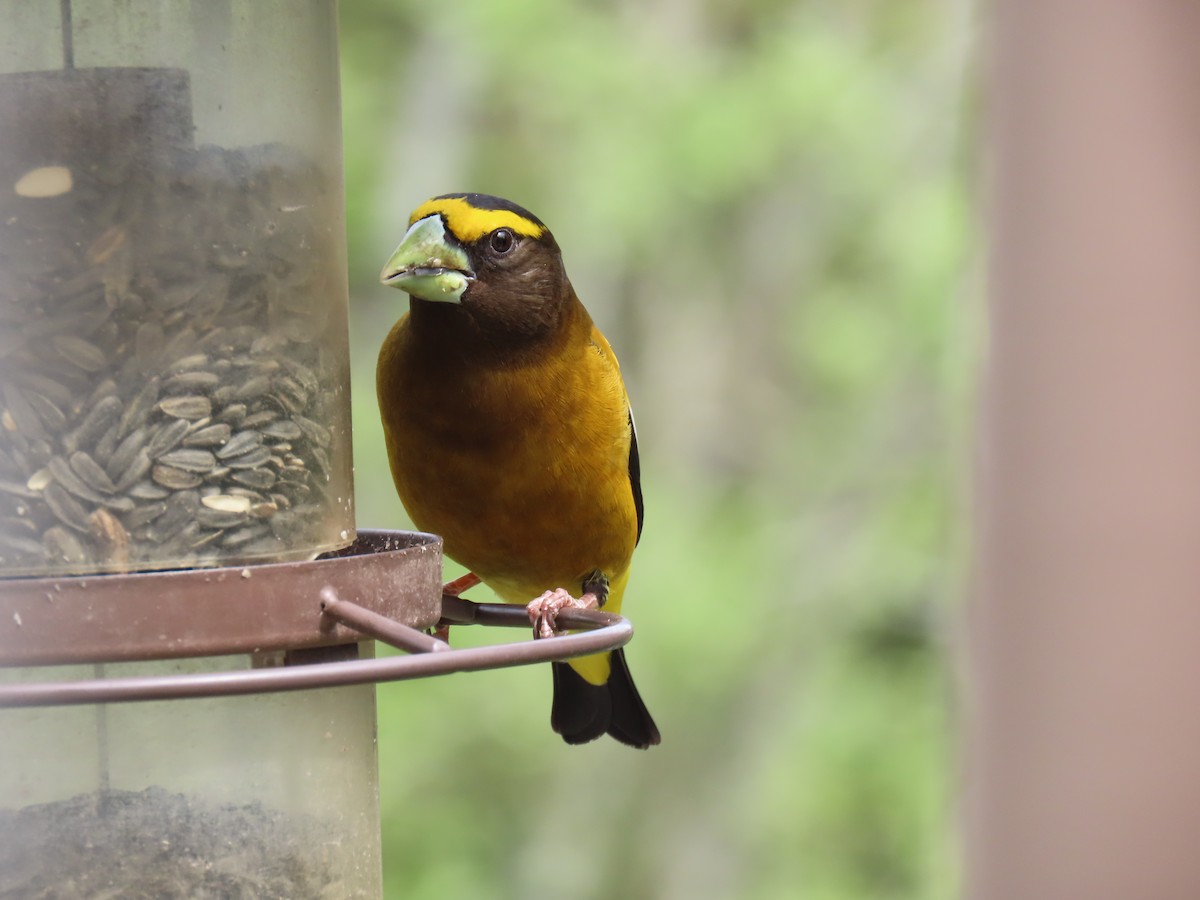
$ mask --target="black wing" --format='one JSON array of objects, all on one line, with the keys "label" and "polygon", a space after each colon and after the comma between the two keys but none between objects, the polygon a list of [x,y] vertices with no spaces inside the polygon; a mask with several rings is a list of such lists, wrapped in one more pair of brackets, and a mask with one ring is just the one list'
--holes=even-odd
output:
[{"label": "black wing", "polygon": [[637,541],[640,541],[644,517],[644,505],[640,481],[640,466],[635,423],[630,409],[629,420],[631,438],[628,465],[629,477],[635,505],[637,522]]}]

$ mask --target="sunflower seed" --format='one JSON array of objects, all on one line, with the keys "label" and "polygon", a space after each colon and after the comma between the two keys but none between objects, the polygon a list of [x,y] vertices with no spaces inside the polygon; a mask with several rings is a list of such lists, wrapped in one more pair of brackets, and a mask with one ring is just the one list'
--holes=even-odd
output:
[{"label": "sunflower seed", "polygon": [[123,514],[130,512],[136,507],[134,500],[127,496],[115,496],[111,497],[106,497],[103,501],[103,506],[107,508]]},{"label": "sunflower seed", "polygon": [[316,465],[316,469],[327,484],[332,479],[332,470],[329,458],[325,451],[318,447],[312,448],[312,458]]},{"label": "sunflower seed", "polygon": [[308,405],[308,394],[300,383],[295,379],[287,375],[276,379],[274,386],[274,395],[282,404],[289,414],[300,414]]},{"label": "sunflower seed", "polygon": [[130,542],[128,533],[120,521],[106,509],[96,509],[89,517],[89,528],[91,533],[113,562],[127,562]]},{"label": "sunflower seed", "polygon": [[102,350],[84,339],[70,335],[56,335],[51,338],[51,343],[61,356],[69,362],[88,373],[98,372],[106,368],[108,362]]},{"label": "sunflower seed", "polygon": [[279,471],[279,479],[283,482],[289,485],[307,485],[309,478],[309,473],[307,469],[301,466],[286,466]]},{"label": "sunflower seed", "polygon": [[69,408],[75,396],[71,389],[48,377],[32,372],[24,372],[14,373],[14,378],[30,390],[42,394],[61,408]]},{"label": "sunflower seed", "polygon": [[30,391],[24,396],[47,428],[56,433],[60,432],[66,427],[67,419],[62,409],[49,398],[35,391]]},{"label": "sunflower seed", "polygon": [[294,506],[307,500],[311,493],[311,487],[304,481],[297,482],[295,481],[285,480],[280,483],[279,489],[287,492]]},{"label": "sunflower seed", "polygon": [[134,453],[133,458],[115,481],[116,490],[122,492],[128,491],[131,496],[143,496],[134,493],[133,488],[151,470],[152,460],[146,448],[140,448]]},{"label": "sunflower seed", "polygon": [[189,546],[193,550],[201,550],[217,542],[224,532],[221,530],[214,530],[203,534],[197,538],[191,541]]},{"label": "sunflower seed", "polygon": [[304,365],[293,360],[285,360],[286,367],[291,374],[299,383],[306,392],[310,395],[316,394],[319,390],[320,382],[312,371]]},{"label": "sunflower seed", "polygon": [[43,493],[43,497],[51,512],[64,524],[71,528],[84,533],[88,533],[88,513],[79,502],[64,489],[60,484],[55,483],[47,486]]},{"label": "sunflower seed", "polygon": [[294,415],[292,420],[301,430],[307,439],[322,448],[326,448],[330,445],[332,437],[330,431],[318,423],[301,415]]},{"label": "sunflower seed", "polygon": [[101,503],[104,498],[100,492],[88,486],[74,471],[66,460],[57,456],[49,460],[48,468],[56,483],[76,497],[91,503]]},{"label": "sunflower seed", "polygon": [[271,386],[270,378],[264,375],[257,375],[248,379],[236,388],[231,395],[231,399],[244,401],[256,399],[267,393]]},{"label": "sunflower seed", "polygon": [[147,453],[152,459],[156,459],[165,453],[171,450],[179,444],[188,430],[189,424],[187,419],[173,419],[158,429],[151,437],[146,447]]},{"label": "sunflower seed", "polygon": [[280,364],[278,360],[270,358],[263,358],[250,354],[240,354],[229,359],[232,365],[248,370],[249,375],[268,375],[280,369]]},{"label": "sunflower seed", "polygon": [[47,440],[36,438],[25,440],[21,435],[13,435],[13,448],[14,452],[23,447],[25,461],[30,465],[25,468],[36,468],[45,465],[54,454],[55,450]]},{"label": "sunflower seed", "polygon": [[228,329],[218,326],[209,330],[199,341],[199,346],[205,350],[216,353],[223,353],[228,352],[231,348]]},{"label": "sunflower seed", "polygon": [[121,400],[115,396],[106,396],[94,404],[76,429],[65,436],[63,442],[65,448],[72,452],[83,447],[92,446],[120,417],[122,410]]},{"label": "sunflower seed", "polygon": [[260,432],[252,430],[243,430],[232,436],[216,453],[217,458],[224,460],[232,456],[240,455],[261,445],[262,441],[262,436]]},{"label": "sunflower seed", "polygon": [[112,378],[105,378],[100,381],[91,392],[87,401],[87,405],[90,406],[107,397],[117,398],[119,391],[117,384]]},{"label": "sunflower seed", "polygon": [[196,395],[182,395],[164,399],[158,403],[158,408],[167,415],[181,419],[194,420],[210,416],[212,411],[212,403],[207,397]]},{"label": "sunflower seed", "polygon": [[193,522],[195,514],[199,506],[199,497],[194,491],[182,490],[173,494],[166,502],[166,509],[150,526],[153,531],[155,542],[162,542],[172,537],[188,523]]},{"label": "sunflower seed", "polygon": [[85,254],[85,261],[92,265],[101,265],[108,261],[113,254],[125,244],[127,236],[125,228],[120,225],[112,225],[99,234],[89,246]]},{"label": "sunflower seed", "polygon": [[[148,480],[144,481],[139,481],[126,489],[130,497],[138,499],[149,500],[161,500],[170,496],[170,491]],[[120,490],[120,482],[118,486]]]},{"label": "sunflower seed", "polygon": [[249,428],[258,428],[278,418],[279,414],[276,410],[270,409],[257,411],[246,417],[242,427]]},{"label": "sunflower seed", "polygon": [[245,523],[249,519],[248,511],[235,512],[205,508],[200,508],[195,515],[197,523],[203,527],[221,529],[234,527]]},{"label": "sunflower seed", "polygon": [[208,364],[209,358],[207,354],[203,353],[195,353],[176,360],[170,367],[171,373],[179,373],[188,372],[202,368]]},{"label": "sunflower seed", "polygon": [[163,514],[167,508],[166,504],[160,501],[146,504],[137,507],[125,516],[125,524],[128,529],[136,529],[148,524]]},{"label": "sunflower seed", "polygon": [[46,433],[41,420],[24,394],[16,385],[5,383],[3,393],[7,410],[15,424],[15,428],[8,430],[16,430],[32,437],[42,437]]},{"label": "sunflower seed", "polygon": [[260,445],[238,455],[224,459],[225,465],[237,469],[249,469],[261,466],[269,461],[271,454],[267,448]]},{"label": "sunflower seed", "polygon": [[210,509],[224,512],[239,513],[245,513],[250,510],[252,502],[250,497],[231,494],[213,494],[201,497],[201,504]]},{"label": "sunflower seed", "polygon": [[244,486],[260,490],[265,490],[273,487],[276,482],[276,475],[268,469],[261,468],[257,469],[249,469],[233,472],[229,477],[235,482]]},{"label": "sunflower seed", "polygon": [[127,435],[133,430],[145,425],[154,409],[159,393],[159,382],[158,378],[152,378],[143,386],[129,403],[121,416],[118,429],[119,435]]},{"label": "sunflower seed", "polygon": [[250,345],[249,352],[252,356],[263,356],[271,354],[275,351],[280,350],[286,343],[286,339],[279,335],[273,334],[266,334],[255,339]]},{"label": "sunflower seed", "polygon": [[137,452],[147,443],[147,432],[146,428],[139,427],[130,432],[115,448],[105,468],[106,473],[114,480],[119,479],[132,461]]},{"label": "sunflower seed", "polygon": [[224,423],[217,423],[194,430],[187,434],[183,440],[183,445],[187,447],[214,447],[224,445],[231,438],[231,427]]},{"label": "sunflower seed", "polygon": [[153,467],[151,474],[153,480],[164,487],[173,490],[187,489],[199,486],[202,482],[202,478],[194,473],[166,465],[158,464]]},{"label": "sunflower seed", "polygon": [[240,426],[246,417],[247,411],[246,405],[242,403],[233,403],[224,407],[220,413],[216,417],[219,422],[226,423],[236,428]]},{"label": "sunflower seed", "polygon": [[43,467],[32,474],[27,481],[25,486],[30,494],[27,495],[33,495],[43,490],[49,484],[53,481],[53,475],[48,467]]},{"label": "sunflower seed", "polygon": [[264,425],[261,430],[265,436],[289,441],[300,438],[303,433],[299,425],[289,419],[278,419]]},{"label": "sunflower seed", "polygon": [[162,454],[159,458],[159,462],[188,472],[203,474],[212,470],[216,464],[216,459],[212,453],[204,449],[182,448]]},{"label": "sunflower seed", "polygon": [[227,383],[214,390],[211,395],[212,401],[216,407],[221,408],[228,406],[231,402],[236,389],[235,385]]},{"label": "sunflower seed", "polygon": [[116,487],[112,480],[101,466],[87,453],[83,451],[77,451],[71,455],[69,462],[76,475],[89,487],[103,494],[111,494],[116,491]]},{"label": "sunflower seed", "polygon": [[52,526],[45,531],[42,536],[42,544],[48,556],[56,562],[60,561],[70,566],[77,566],[90,562],[90,555],[81,541],[69,531],[59,526]]},{"label": "sunflower seed", "polygon": [[204,371],[185,371],[170,377],[163,386],[163,391],[185,393],[209,391],[219,384],[220,378],[217,374]]},{"label": "sunflower seed", "polygon": [[119,426],[119,421],[109,428],[96,444],[92,451],[92,456],[98,463],[106,465],[115,449],[118,440]]},{"label": "sunflower seed", "polygon": [[200,527],[196,522],[192,521],[187,523],[173,535],[171,539],[163,545],[162,551],[165,556],[171,560],[174,567],[190,568],[196,566],[199,558],[192,552],[192,545],[203,539]]}]

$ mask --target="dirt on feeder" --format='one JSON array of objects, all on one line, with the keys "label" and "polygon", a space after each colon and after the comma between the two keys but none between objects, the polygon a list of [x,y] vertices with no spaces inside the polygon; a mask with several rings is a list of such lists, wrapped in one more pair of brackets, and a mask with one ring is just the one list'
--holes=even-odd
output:
[{"label": "dirt on feeder", "polygon": [[139,792],[110,790],[0,813],[0,898],[7,900],[65,900],[109,898],[125,900],[261,900],[265,898],[320,900],[353,896],[336,872],[333,859],[346,851],[338,835],[312,818],[270,810],[259,804],[211,806],[158,787]]}]

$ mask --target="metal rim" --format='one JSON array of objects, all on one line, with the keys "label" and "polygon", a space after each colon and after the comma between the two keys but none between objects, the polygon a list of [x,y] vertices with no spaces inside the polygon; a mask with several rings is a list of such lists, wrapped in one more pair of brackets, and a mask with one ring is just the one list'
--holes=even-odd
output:
[{"label": "metal rim", "polygon": [[[427,635],[427,651],[409,656],[214,673],[55,682],[0,684],[0,708],[71,705],[198,698],[313,689],[403,680],[555,661],[617,649],[627,643],[633,635],[632,623],[617,615],[586,610],[564,610],[559,616],[559,625],[583,631],[549,638],[455,650]],[[422,633],[394,621],[379,629],[370,624],[372,612],[325,590],[320,598],[310,598],[315,618],[355,619],[359,639],[376,638],[402,646],[414,639],[405,632]],[[452,621],[509,626],[528,623],[523,608],[492,604],[476,604],[450,597],[446,607]]]},{"label": "metal rim", "polygon": [[0,667],[178,658],[338,645],[359,640],[358,633],[332,618],[314,614],[315,599],[326,585],[337,590],[339,595],[392,620],[417,628],[432,627],[441,615],[441,539],[431,534],[397,531],[360,531],[352,545],[310,561],[167,571],[51,578],[15,578],[0,580]]}]

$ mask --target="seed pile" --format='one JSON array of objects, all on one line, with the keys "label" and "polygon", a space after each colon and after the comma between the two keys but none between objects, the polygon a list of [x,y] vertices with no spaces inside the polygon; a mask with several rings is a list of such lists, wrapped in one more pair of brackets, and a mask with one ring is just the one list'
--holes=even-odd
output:
[{"label": "seed pile", "polygon": [[294,554],[295,548],[327,544],[348,510],[330,494],[348,495],[344,466],[335,469],[332,425],[342,428],[345,403],[330,386],[344,381],[340,359],[315,338],[342,326],[328,247],[336,214],[321,171],[280,144],[246,149],[199,148],[160,170],[100,167],[76,174],[71,192],[47,199],[0,193],[0,570],[11,574],[227,564]]},{"label": "seed pile", "polygon": [[289,898],[293,900],[321,900],[362,895],[339,876],[343,871],[353,874],[352,849],[318,820],[281,814],[258,804],[211,806],[157,787],[139,791],[108,791],[12,811],[0,810],[0,898],[96,897],[226,900],[230,898]]}]

